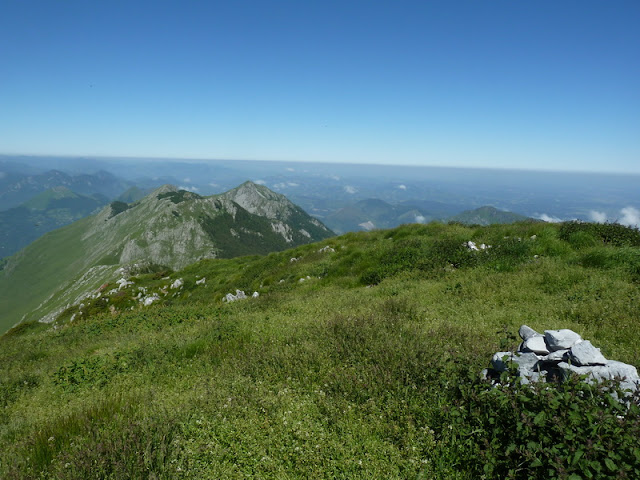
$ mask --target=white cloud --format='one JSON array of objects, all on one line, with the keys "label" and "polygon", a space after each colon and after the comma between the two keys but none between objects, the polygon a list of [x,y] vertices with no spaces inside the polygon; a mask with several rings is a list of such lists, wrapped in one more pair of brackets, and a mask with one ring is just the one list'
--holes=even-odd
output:
[{"label": "white cloud", "polygon": [[563,221],[563,220],[557,217],[552,216],[548,215],[545,213],[541,214],[538,214],[534,217],[537,218],[546,222],[551,223],[558,223]]},{"label": "white cloud", "polygon": [[593,210],[589,212],[589,220],[596,223],[613,222],[632,227],[636,227],[640,226],[640,210],[632,206],[628,206],[621,209],[617,217],[609,217],[606,213]]},{"label": "white cloud", "polygon": [[370,231],[376,228],[374,223],[370,221],[368,221],[366,222],[360,223],[359,226],[368,231]]},{"label": "white cloud", "polygon": [[415,223],[425,223],[425,217],[421,215],[417,215],[415,218]]},{"label": "white cloud", "polygon": [[184,178],[183,181],[185,183],[191,183],[191,179],[188,177],[186,178]]},{"label": "white cloud", "polygon": [[295,187],[299,186],[299,184],[292,182],[288,182],[287,185],[291,187]]},{"label": "white cloud", "polygon": [[256,179],[253,183],[260,185],[264,185],[267,183],[263,180],[259,179],[257,181]]},{"label": "white cloud", "polygon": [[216,188],[214,187],[219,187],[219,185],[213,182],[212,182],[208,184],[210,186]]},{"label": "white cloud", "polygon": [[640,225],[640,210],[630,206],[629,206],[622,209],[620,213],[621,213],[621,217],[619,221],[620,224],[633,227],[636,227]]},{"label": "white cloud", "polygon": [[333,176],[328,177],[336,181],[339,181],[340,179],[340,177],[336,175],[331,175]]},{"label": "white cloud", "polygon": [[403,190],[407,190],[407,189],[406,185],[402,184],[400,186],[399,184],[397,188]]},{"label": "white cloud", "polygon": [[274,184],[273,187],[275,189],[282,189],[286,188],[286,184],[284,183],[276,183],[278,184]]},{"label": "white cloud", "polygon": [[358,191],[357,190],[355,187],[347,185],[347,186],[344,187],[344,191],[349,194],[354,194]]},{"label": "white cloud", "polygon": [[183,190],[185,190],[193,192],[198,192],[199,190],[197,187],[193,186],[186,186],[182,185],[178,187],[178,189]]},{"label": "white cloud", "polygon": [[589,212],[589,220],[596,223],[604,223],[607,221],[607,217],[606,213],[598,211],[593,210]]},{"label": "white cloud", "polygon": [[293,172],[295,171],[295,169],[288,167],[290,168],[286,168],[286,171]]}]

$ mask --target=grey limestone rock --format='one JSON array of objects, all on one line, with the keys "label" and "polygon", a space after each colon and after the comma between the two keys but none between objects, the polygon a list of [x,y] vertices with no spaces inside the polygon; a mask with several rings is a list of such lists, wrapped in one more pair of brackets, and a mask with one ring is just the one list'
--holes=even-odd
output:
[{"label": "grey limestone rock", "polygon": [[523,341],[525,341],[534,336],[540,335],[540,334],[531,328],[526,325],[522,325],[519,330],[519,334]]},{"label": "grey limestone rock", "polygon": [[532,382],[537,382],[542,380],[546,376],[547,372],[543,371],[520,371],[521,381],[522,384],[528,384]]},{"label": "grey limestone rock", "polygon": [[497,352],[492,359],[492,364],[494,369],[500,372],[507,370],[511,362],[516,364],[520,370],[534,371],[539,360],[537,356],[533,353],[523,353],[503,352]]},{"label": "grey limestone rock", "polygon": [[591,382],[615,379],[620,379],[622,389],[634,392],[640,389],[640,379],[636,367],[620,362],[606,359],[598,348],[594,347],[588,339],[583,341],[579,334],[567,329],[557,330],[546,330],[544,336],[524,324],[520,328],[519,333],[523,340],[517,352],[498,352],[494,354],[491,361],[492,367],[482,374],[485,378],[496,379],[499,373],[508,370],[510,366],[515,366],[523,384],[541,381],[556,381],[566,376],[571,372],[587,376],[587,381]]},{"label": "grey limestone rock", "polygon": [[590,341],[586,340],[572,346],[569,353],[570,358],[574,364],[579,366],[596,365],[604,365],[607,363],[607,359],[601,354],[600,350],[593,346]]},{"label": "grey limestone rock", "polygon": [[581,336],[569,329],[562,329],[560,330],[545,330],[544,336],[548,347],[550,351],[562,350],[571,348],[575,344],[583,340]]},{"label": "grey limestone rock", "polygon": [[496,352],[493,356],[491,362],[493,369],[499,372],[502,372],[508,370],[508,366],[514,355],[514,352]]},{"label": "grey limestone rock", "polygon": [[531,336],[524,341],[522,347],[522,351],[528,352],[533,352],[540,355],[545,355],[549,354],[549,350],[546,345],[544,336],[536,334],[538,335]]},{"label": "grey limestone rock", "polygon": [[569,351],[568,349],[565,349],[561,350],[557,350],[548,354],[548,355],[544,356],[541,360],[547,362],[559,362],[567,359],[568,357]]},{"label": "grey limestone rock", "polygon": [[621,388],[624,390],[629,390],[633,392],[640,388],[640,377],[638,377],[637,369],[633,366],[619,361],[611,360],[605,365],[579,366],[570,364],[566,362],[562,362],[558,364],[559,368],[566,373],[571,372],[581,375],[587,375],[587,381],[591,382],[596,381],[619,379],[621,380]]}]

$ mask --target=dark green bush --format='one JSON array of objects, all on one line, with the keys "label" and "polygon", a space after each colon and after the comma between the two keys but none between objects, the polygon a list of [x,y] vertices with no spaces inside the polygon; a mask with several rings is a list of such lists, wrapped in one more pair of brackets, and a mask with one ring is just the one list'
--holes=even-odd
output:
[{"label": "dark green bush", "polygon": [[127,203],[119,201],[115,201],[110,204],[111,209],[111,213],[109,218],[115,217],[117,215],[129,209],[130,207]]},{"label": "dark green bush", "polygon": [[576,237],[576,233],[586,233],[606,245],[619,246],[640,246],[640,231],[636,228],[629,227],[615,223],[597,223],[567,222],[560,227],[559,238],[570,243],[575,242],[580,240],[580,236]]},{"label": "dark green bush", "polygon": [[611,392],[618,391],[616,384],[589,385],[575,376],[563,383],[523,385],[514,377],[504,374],[502,380],[504,386],[494,386],[480,380],[460,385],[454,405],[448,409],[444,418],[453,427],[448,442],[457,448],[461,466],[475,478],[508,479],[587,479],[640,478],[640,410],[635,402],[628,409],[612,397]]},{"label": "dark green bush", "polygon": [[179,204],[187,199],[198,198],[203,198],[199,195],[185,190],[180,190],[176,191],[173,191],[162,193],[156,196],[158,200],[161,200],[167,198],[175,204]]}]

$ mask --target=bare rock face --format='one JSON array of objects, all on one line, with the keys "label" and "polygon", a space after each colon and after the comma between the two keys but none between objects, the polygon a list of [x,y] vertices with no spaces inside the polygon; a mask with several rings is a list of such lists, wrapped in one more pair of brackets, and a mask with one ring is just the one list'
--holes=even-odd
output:
[{"label": "bare rock face", "polygon": [[577,366],[563,362],[558,365],[560,369],[567,373],[572,372],[581,375],[585,375],[588,382],[618,379],[621,379],[621,389],[628,390],[633,392],[639,388],[639,381],[637,369],[633,366],[619,361],[611,360],[604,365],[590,366]]},{"label": "bare rock face", "polygon": [[550,351],[562,350],[571,348],[575,344],[583,340],[580,335],[568,329],[562,329],[560,330],[546,330],[544,334],[546,343],[548,344]]},{"label": "bare rock face", "polygon": [[532,372],[536,367],[539,361],[538,357],[534,353],[526,352],[528,353],[498,352],[493,357],[492,364],[497,371],[505,371],[509,368],[509,363],[513,363],[517,364],[519,368],[522,368]]},{"label": "bare rock face", "polygon": [[599,350],[589,340],[583,340],[579,334],[568,329],[548,330],[542,335],[524,324],[518,331],[523,341],[516,352],[498,352],[492,356],[491,368],[483,371],[485,378],[498,378],[500,373],[515,366],[523,384],[531,382],[548,381],[562,379],[573,373],[585,376],[585,381],[592,382],[619,379],[623,390],[633,393],[640,389],[640,378],[635,367],[618,361],[606,359]]},{"label": "bare rock face", "polygon": [[600,350],[593,346],[590,341],[586,340],[572,346],[569,353],[571,361],[578,366],[601,365],[607,365],[607,360],[600,352]]},{"label": "bare rock face", "polygon": [[529,327],[526,325],[522,325],[519,330],[519,334],[523,341],[525,341],[534,336],[541,335],[533,329]]},{"label": "bare rock face", "polygon": [[522,350],[531,352],[542,355],[546,355],[550,353],[545,341],[545,337],[541,335],[535,335],[530,337],[523,342]]},{"label": "bare rock face", "polygon": [[568,359],[569,351],[568,349],[564,350],[557,350],[553,352],[550,353],[542,358],[543,361],[550,362],[559,362]]}]

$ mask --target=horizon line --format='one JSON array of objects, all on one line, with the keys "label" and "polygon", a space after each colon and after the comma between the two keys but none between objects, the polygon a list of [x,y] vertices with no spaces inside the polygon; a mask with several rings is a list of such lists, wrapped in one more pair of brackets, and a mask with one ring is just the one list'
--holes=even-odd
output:
[{"label": "horizon line", "polygon": [[528,172],[586,174],[631,175],[640,176],[640,171],[618,170],[581,170],[520,167],[476,166],[461,165],[421,164],[410,164],[400,163],[396,164],[386,163],[372,163],[347,161],[289,160],[233,158],[187,157],[143,156],[111,155],[77,154],[53,154],[31,153],[8,153],[0,152],[0,157],[20,157],[41,158],[50,157],[62,159],[67,158],[92,160],[118,160],[161,161],[177,160],[187,163],[228,162],[252,162],[302,164],[337,165],[354,166],[367,166],[444,169],[471,170],[490,170]]}]

